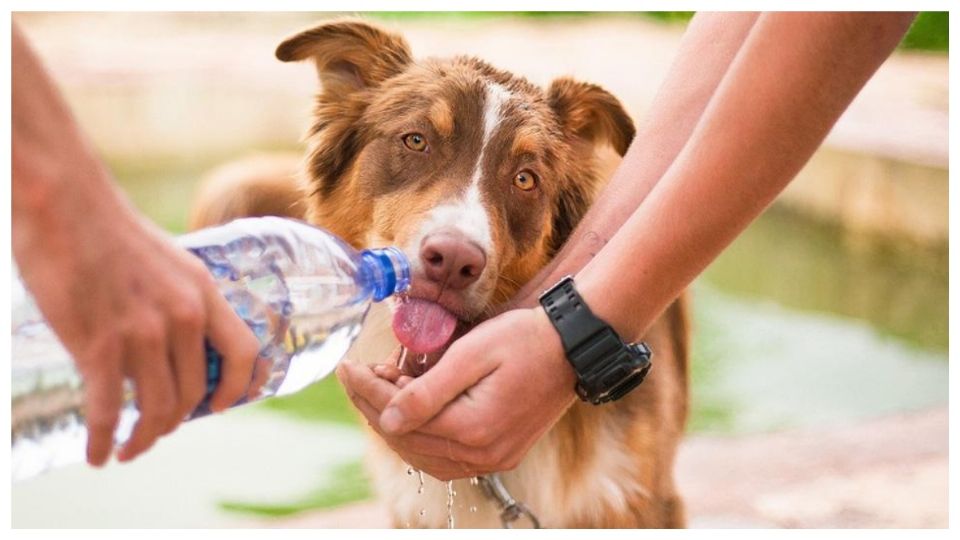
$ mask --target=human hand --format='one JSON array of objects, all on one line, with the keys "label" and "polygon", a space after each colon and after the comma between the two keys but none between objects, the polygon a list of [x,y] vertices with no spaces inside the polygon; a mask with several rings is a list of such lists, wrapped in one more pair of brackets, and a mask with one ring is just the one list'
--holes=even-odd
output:
[{"label": "human hand", "polygon": [[391,368],[379,366],[373,369],[342,363],[337,373],[351,399],[370,424],[407,463],[441,480],[460,478],[507,470],[516,467],[532,446],[562,415],[574,399],[575,374],[565,359],[559,337],[540,307],[508,311],[481,324],[453,343],[438,363],[426,373],[415,379],[404,377]]},{"label": "human hand", "polygon": [[92,465],[102,465],[109,457],[123,399],[123,380],[131,378],[140,415],[128,441],[117,454],[120,461],[130,461],[151,447],[158,437],[171,432],[199,403],[206,394],[206,364],[203,345],[204,335],[223,356],[222,379],[211,400],[211,409],[220,411],[244,396],[260,344],[222,296],[202,262],[174,245],[168,236],[138,216],[121,197],[88,197],[78,192],[79,199],[51,200],[18,219],[13,230],[15,256],[24,280],[49,323],[75,361],[85,385],[85,412],[88,431],[87,460]]}]

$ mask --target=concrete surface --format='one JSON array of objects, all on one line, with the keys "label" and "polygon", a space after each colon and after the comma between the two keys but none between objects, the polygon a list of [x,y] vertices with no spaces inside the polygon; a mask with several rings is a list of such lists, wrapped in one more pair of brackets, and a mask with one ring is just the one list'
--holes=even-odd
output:
[{"label": "concrete surface", "polygon": [[[908,414],[892,416],[853,426],[823,430],[807,430],[748,436],[699,436],[687,438],[679,452],[676,474],[680,490],[686,502],[690,528],[945,528],[948,524],[948,410],[944,407]],[[270,527],[315,528],[359,527],[380,528],[390,525],[387,510],[375,502],[363,502],[324,512],[263,524]]]}]

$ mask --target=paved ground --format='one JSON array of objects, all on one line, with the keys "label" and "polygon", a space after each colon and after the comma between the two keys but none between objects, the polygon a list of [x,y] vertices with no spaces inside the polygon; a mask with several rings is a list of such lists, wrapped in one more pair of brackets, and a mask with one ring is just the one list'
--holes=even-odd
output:
[{"label": "paved ground", "polygon": [[[688,439],[680,451],[677,467],[678,482],[687,504],[691,527],[702,528],[942,528],[948,526],[948,415],[945,407],[889,417],[853,426],[740,437],[701,436]],[[364,502],[329,511],[266,524],[272,527],[386,527],[389,521],[385,509],[374,502]]]}]

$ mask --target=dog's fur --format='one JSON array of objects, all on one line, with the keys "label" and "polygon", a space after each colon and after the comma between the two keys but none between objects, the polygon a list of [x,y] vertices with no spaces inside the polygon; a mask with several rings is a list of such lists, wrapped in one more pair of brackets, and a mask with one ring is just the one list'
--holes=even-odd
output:
[{"label": "dog's fur", "polygon": [[[339,20],[302,32],[283,42],[275,52],[282,61],[312,60],[322,83],[308,136],[309,152],[299,177],[291,164],[278,165],[276,174],[239,166],[221,172],[207,186],[192,215],[191,226],[202,227],[243,216],[270,213],[305,218],[332,231],[357,247],[399,245],[412,260],[415,283],[426,282],[418,255],[421,242],[435,230],[452,230],[483,250],[487,261],[477,281],[459,292],[428,284],[412,293],[439,302],[464,321],[478,321],[535,275],[563,244],[606,179],[599,174],[598,151],[607,145],[623,156],[635,133],[632,121],[617,100],[602,88],[561,77],[545,90],[472,57],[415,61],[404,38],[362,21]],[[681,298],[658,319],[644,338],[655,352],[653,370],[644,384],[621,401],[597,407],[577,401],[514,470],[502,474],[505,486],[549,527],[683,527],[685,514],[673,482],[673,461],[687,415],[687,314]],[[428,478],[423,494],[404,463],[375,436],[369,463],[374,483],[396,526],[446,526],[446,486]],[[455,518],[459,527],[500,527],[496,506],[474,484],[456,481]],[[350,357],[370,362],[381,362],[397,344],[384,325],[387,312],[375,309]],[[512,182],[521,169],[535,174],[536,189],[520,189]],[[410,132],[422,134],[428,149],[417,152],[406,146]]]}]

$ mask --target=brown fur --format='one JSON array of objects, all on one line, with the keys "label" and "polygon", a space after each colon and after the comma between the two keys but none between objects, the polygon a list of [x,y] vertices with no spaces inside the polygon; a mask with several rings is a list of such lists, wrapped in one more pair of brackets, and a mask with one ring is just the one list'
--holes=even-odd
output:
[{"label": "brown fur", "polygon": [[[609,145],[622,156],[635,135],[633,123],[615,98],[599,87],[565,78],[556,80],[545,92],[525,80],[470,57],[414,62],[404,38],[360,21],[331,22],[289,38],[276,51],[282,61],[313,59],[323,88],[317,97],[314,123],[308,135],[306,207],[308,219],[330,229],[360,248],[371,238],[401,245],[429,211],[465,188],[463,182],[470,171],[462,156],[479,151],[477,136],[467,128],[478,123],[483,84],[499,84],[513,95],[496,135],[487,144],[483,167],[508,181],[522,167],[537,171],[542,180],[534,192],[517,193],[506,183],[486,183],[485,201],[491,220],[492,252],[487,254],[489,275],[478,283],[475,298],[485,298],[484,313],[504,301],[550,260],[578,223],[606,179],[596,158],[601,147]],[[673,482],[673,461],[687,414],[688,327],[685,303],[681,297],[654,324],[645,337],[655,352],[653,369],[644,385],[618,402],[598,407],[577,402],[553,427],[515,471],[503,476],[516,498],[541,505],[536,510],[547,527],[679,527],[685,524],[683,508]],[[236,193],[221,187],[216,198],[224,209],[214,209],[211,197],[201,199],[197,214],[224,220],[244,215],[251,203],[230,205],[229,198],[256,199],[299,190],[290,175],[260,175],[260,182],[235,181]],[[432,143],[430,155],[405,151],[397,142],[399,135],[414,129]],[[375,451],[373,471],[403,471],[402,464],[384,446]],[[606,474],[623,492],[615,496],[598,483],[598,474]],[[544,496],[528,478],[531,473],[546,485],[558,486]],[[393,521],[401,526],[412,518],[396,513]],[[477,488],[458,484],[457,489],[466,493]],[[477,517],[476,525],[496,525]],[[211,224],[209,218],[194,223]]]}]

